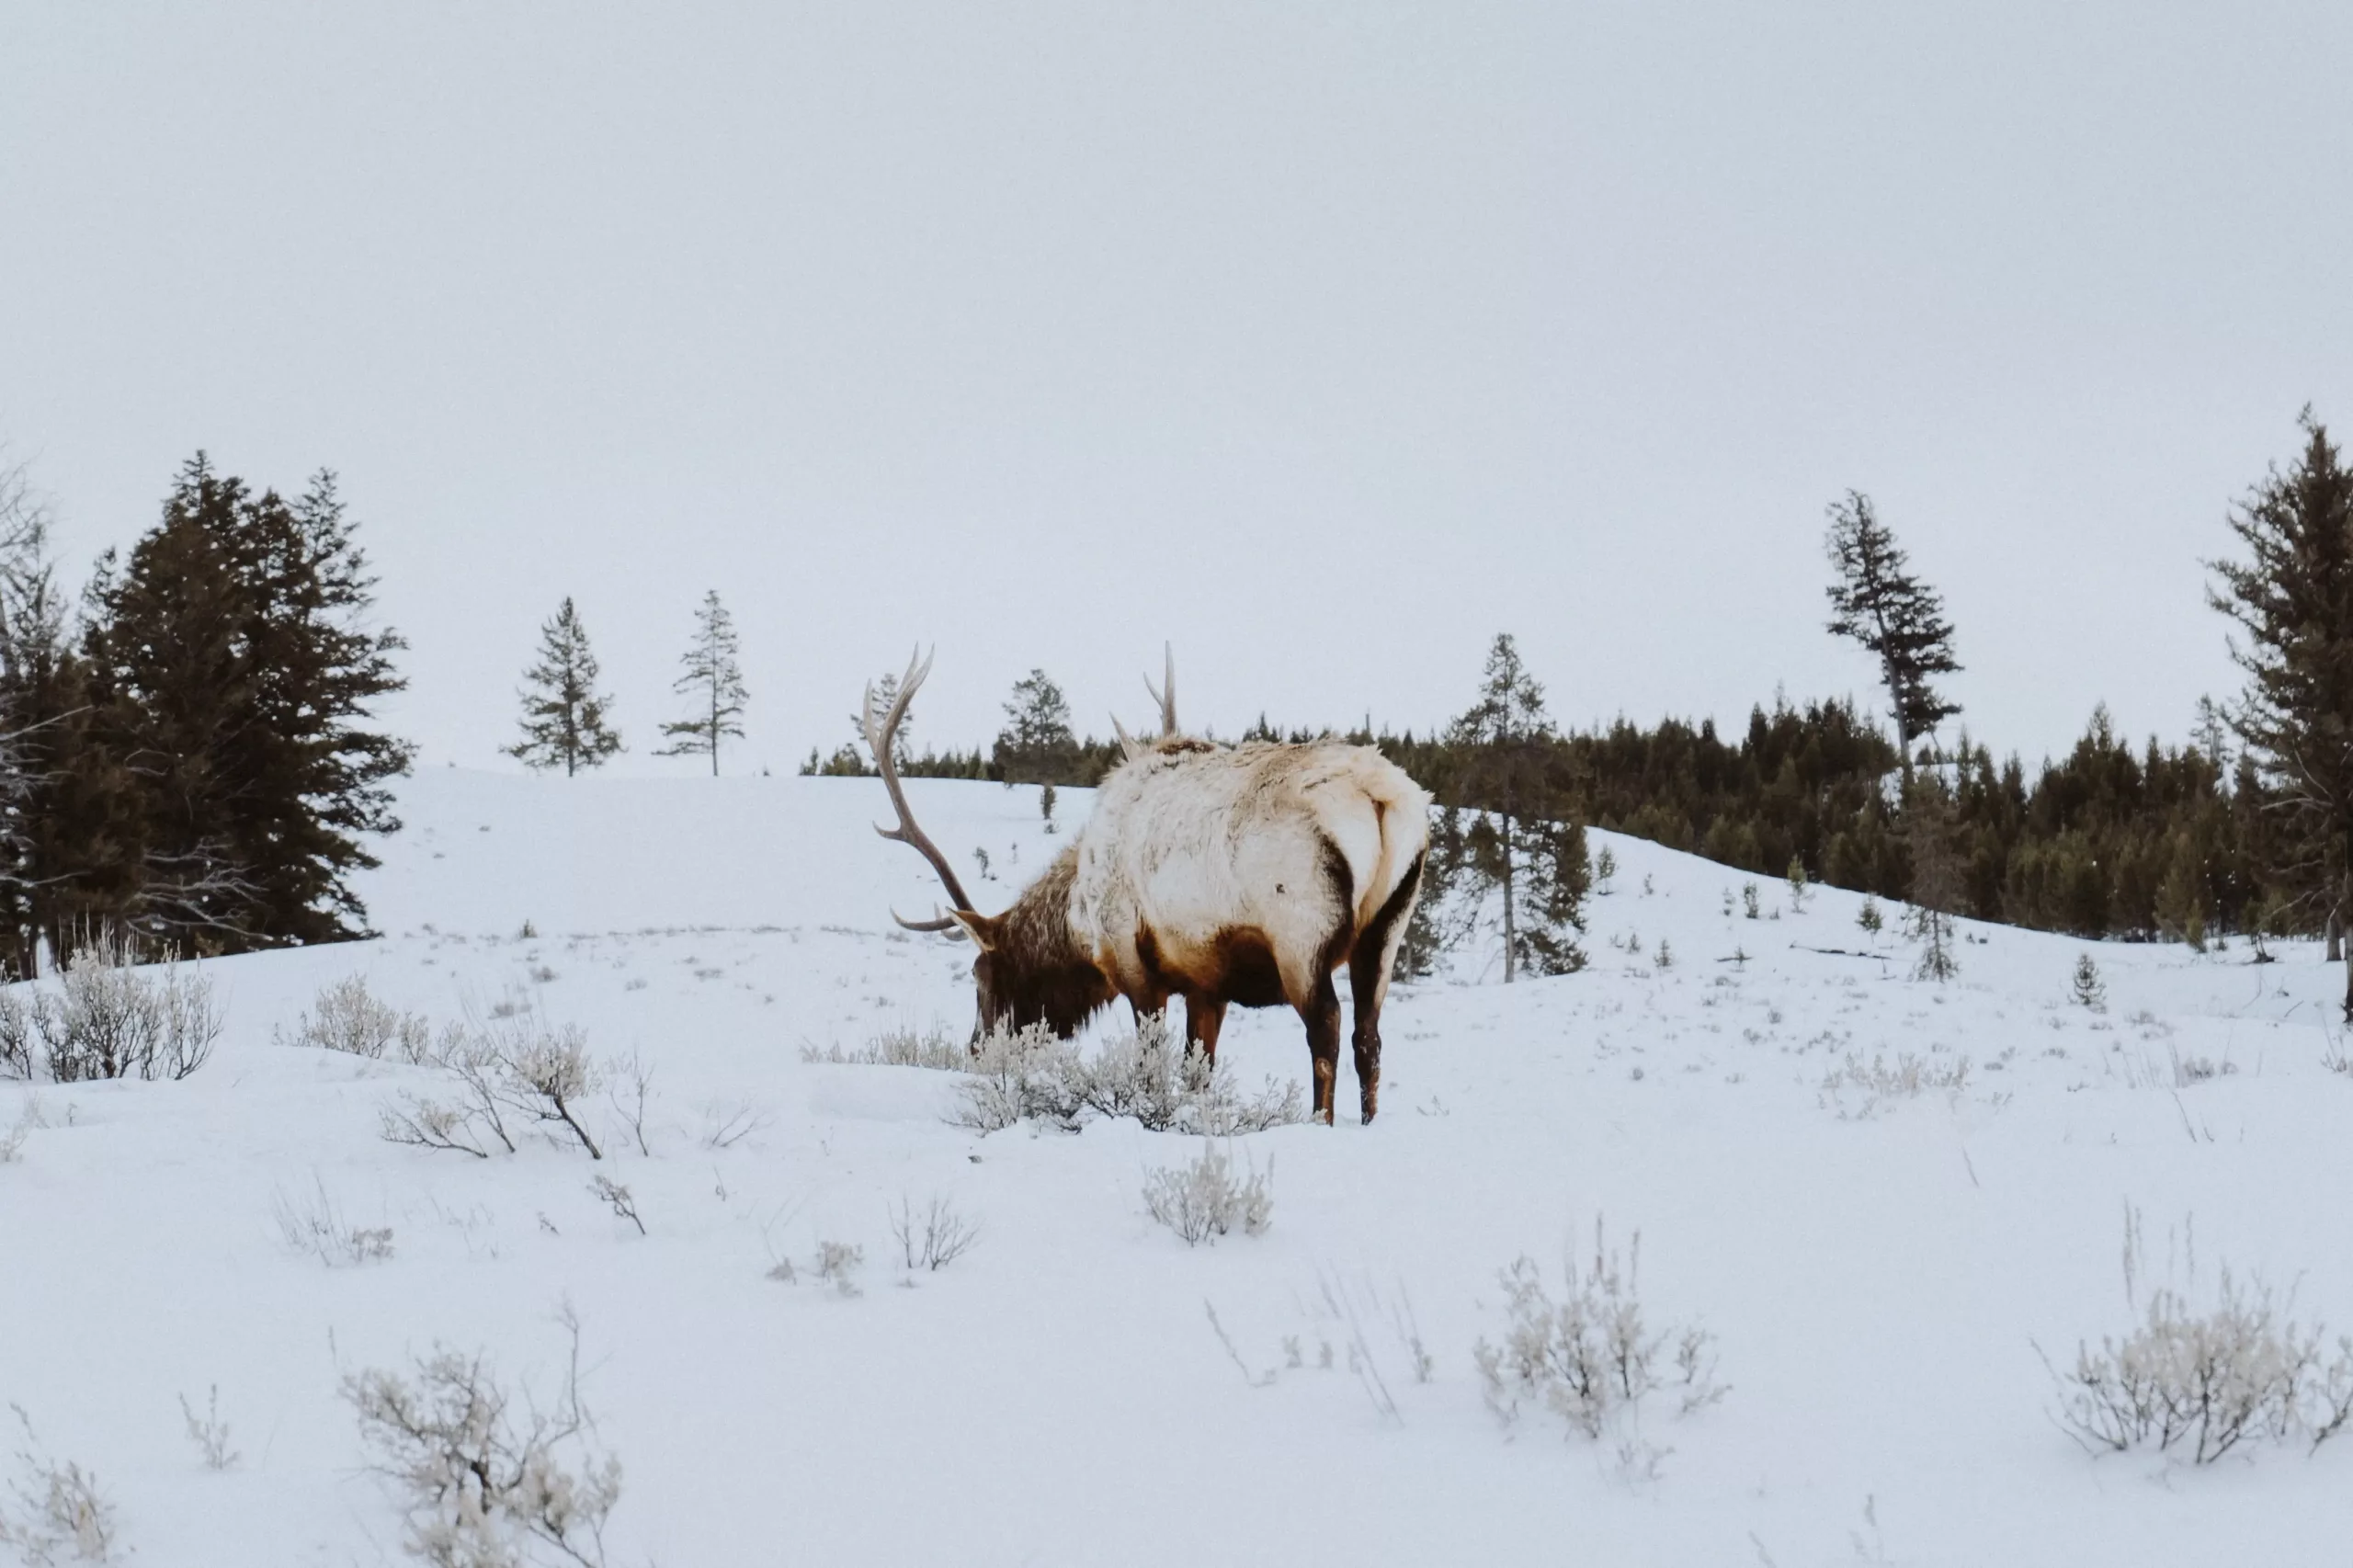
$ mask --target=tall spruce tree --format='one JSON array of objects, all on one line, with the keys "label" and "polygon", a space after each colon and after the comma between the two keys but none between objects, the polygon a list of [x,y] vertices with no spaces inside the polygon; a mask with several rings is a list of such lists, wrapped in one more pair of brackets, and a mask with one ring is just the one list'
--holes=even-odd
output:
[{"label": "tall spruce tree", "polygon": [[397,830],[385,781],[408,768],[412,747],[371,726],[371,705],[404,686],[390,656],[406,645],[395,632],[367,627],[374,582],[330,472],[322,472],[296,504],[214,472],[201,452],[179,472],[158,525],[138,541],[119,570],[104,562],[88,596],[84,643],[96,740],[128,770],[136,807],[135,886],[125,890],[121,914],[152,937],[223,950],[349,937],[364,933],[365,910],[344,879],[378,863],[354,835]]},{"label": "tall spruce tree", "polygon": [[585,626],[571,597],[565,597],[556,615],[543,625],[540,660],[526,672],[527,687],[518,693],[523,705],[522,738],[502,750],[537,771],[561,766],[569,778],[584,767],[596,767],[624,748],[621,736],[606,723],[611,698],[595,690],[600,674]]},{"label": "tall spruce tree", "polygon": [[1063,693],[1040,667],[1017,682],[1004,708],[1006,722],[995,740],[992,757],[1006,784],[1050,783],[1067,775],[1075,765],[1079,746],[1071,726],[1069,707]]},{"label": "tall spruce tree", "polygon": [[1574,937],[1583,929],[1582,902],[1590,879],[1584,833],[1551,767],[1555,737],[1541,687],[1525,669],[1511,635],[1499,633],[1491,648],[1478,699],[1449,728],[1449,739],[1461,753],[1454,782],[1461,802],[1480,812],[1463,832],[1461,871],[1500,892],[1505,982],[1510,983],[1523,968],[1542,974],[1567,973],[1585,963]]},{"label": "tall spruce tree", "polygon": [[1827,630],[1857,641],[1878,659],[1897,729],[1902,777],[1907,791],[1912,778],[1912,743],[1961,709],[1936,692],[1930,677],[1960,671],[1951,649],[1952,629],[1945,619],[1939,596],[1909,572],[1906,557],[1866,495],[1852,491],[1831,506],[1825,545],[1836,576],[1827,589],[1833,613]]},{"label": "tall spruce tree", "polygon": [[[2275,467],[2229,515],[2228,525],[2247,558],[2210,563],[2218,577],[2209,601],[2237,626],[2231,653],[2248,679],[2228,718],[2256,767],[2277,825],[2266,856],[2271,883],[2340,926],[2353,903],[2353,479],[2324,426],[2307,408],[2299,420],[2306,439],[2297,464],[2284,472]],[[2346,1013],[2353,1018],[2353,963],[2347,963]]]},{"label": "tall spruce tree", "polygon": [[683,671],[674,685],[674,692],[694,699],[694,712],[687,719],[663,724],[663,733],[674,740],[656,755],[685,756],[708,754],[713,778],[718,775],[722,739],[744,737],[741,721],[748,697],[740,668],[740,646],[729,614],[713,589],[698,608],[695,637],[682,658]]}]

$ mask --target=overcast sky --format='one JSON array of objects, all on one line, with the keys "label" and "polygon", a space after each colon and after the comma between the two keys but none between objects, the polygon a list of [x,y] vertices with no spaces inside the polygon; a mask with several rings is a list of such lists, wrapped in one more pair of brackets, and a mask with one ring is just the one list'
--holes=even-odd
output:
[{"label": "overcast sky", "polygon": [[188,454],[285,490],[333,466],[381,574],[381,614],[413,642],[394,720],[432,765],[499,766],[540,620],[569,593],[593,632],[636,770],[691,767],[647,759],[698,597],[716,586],[739,619],[754,703],[735,768],[786,767],[847,737],[858,684],[923,640],[940,648],[917,739],[985,743],[1012,680],[1041,665],[1068,688],[1083,729],[1150,711],[1138,676],[1174,641],[1187,722],[1431,724],[1465,705],[1491,635],[1513,631],[1563,720],[1744,715],[1772,694],[1872,696],[1866,657],[1823,632],[1824,506],[1850,486],[1870,493],[1956,622],[1966,722],[1999,751],[2063,751],[2102,699],[2131,733],[2187,734],[2196,697],[2233,684],[2200,561],[2224,551],[2226,506],[2296,447],[2299,408],[2353,424],[2353,7],[2338,5],[82,5],[0,0],[0,437],[54,503],[71,565],[139,533]]}]

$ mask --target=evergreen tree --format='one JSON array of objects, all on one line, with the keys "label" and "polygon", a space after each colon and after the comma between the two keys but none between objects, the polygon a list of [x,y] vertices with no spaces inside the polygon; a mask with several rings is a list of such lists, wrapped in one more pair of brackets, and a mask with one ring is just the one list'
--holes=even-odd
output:
[{"label": "evergreen tree", "polygon": [[584,623],[568,596],[553,619],[543,624],[540,660],[525,674],[529,687],[518,693],[523,704],[522,738],[502,750],[536,770],[562,766],[568,777],[601,764],[624,748],[620,735],[606,723],[611,697],[596,691],[599,672]]},{"label": "evergreen tree", "polygon": [[1510,634],[1499,634],[1491,648],[1478,699],[1449,728],[1448,740],[1461,754],[1455,782],[1462,801],[1482,812],[1464,833],[1463,870],[1500,892],[1506,983],[1524,967],[1547,975],[1575,970],[1585,961],[1572,934],[1583,930],[1582,902],[1590,876],[1582,825],[1568,817],[1569,801],[1554,781],[1549,764],[1555,737],[1541,687],[1526,670]]},{"label": "evergreen tree", "polygon": [[[899,677],[896,672],[885,672],[872,684],[871,703],[876,719],[888,712],[898,696]],[[911,702],[893,736],[892,761],[904,773],[913,759],[909,748],[909,736],[915,726],[915,713]],[[855,744],[845,748],[855,753],[864,746],[867,725],[864,716],[853,714],[852,719],[856,735]],[[862,765],[858,770],[862,773],[872,770]]]},{"label": "evergreen tree", "polygon": [[1915,978],[1948,981],[1959,971],[1954,918],[1967,894],[1957,846],[1953,795],[1943,778],[1932,772],[1915,781],[1904,812],[1904,838],[1911,863],[1911,892],[1906,931],[1922,944],[1915,972]]},{"label": "evergreen tree", "polygon": [[1911,743],[1961,710],[1936,693],[1929,677],[1959,671],[1939,597],[1909,572],[1906,558],[1866,496],[1854,491],[1830,507],[1826,545],[1836,576],[1826,591],[1834,612],[1827,627],[1835,634],[1857,640],[1878,659],[1894,718],[1904,780],[1908,788],[1912,774]]},{"label": "evergreen tree", "polygon": [[322,472],[295,505],[213,472],[201,452],[182,469],[157,526],[137,542],[119,574],[106,562],[93,585],[84,643],[97,733],[133,778],[140,853],[124,915],[150,936],[227,949],[358,936],[366,913],[343,879],[377,863],[353,835],[397,830],[385,781],[408,768],[411,747],[367,725],[373,702],[404,687],[390,655],[406,645],[394,632],[365,628],[374,585],[330,472]]},{"label": "evergreen tree", "polygon": [[1006,722],[995,740],[992,757],[1006,784],[1051,783],[1068,772],[1075,761],[1079,746],[1071,726],[1068,704],[1062,690],[1040,667],[1016,683],[1004,708]]},{"label": "evergreen tree", "polygon": [[656,755],[681,756],[709,754],[712,776],[718,776],[721,741],[725,737],[743,738],[741,721],[747,697],[739,665],[739,644],[729,615],[713,589],[697,611],[697,630],[693,642],[683,658],[684,671],[674,684],[674,692],[694,696],[697,706],[693,717],[662,725],[664,734],[676,738]]},{"label": "evergreen tree", "polygon": [[[2268,870],[2277,885],[2317,910],[2342,912],[2353,902],[2353,478],[2324,427],[2306,408],[2300,421],[2306,438],[2301,460],[2289,472],[2273,471],[2229,515],[2228,525],[2248,558],[2211,563],[2220,580],[2209,601],[2236,625],[2231,653],[2248,678],[2240,700],[2228,713],[2233,727],[2256,766],[2279,825]],[[2347,964],[2347,1013],[2353,1017],[2353,964]]]}]

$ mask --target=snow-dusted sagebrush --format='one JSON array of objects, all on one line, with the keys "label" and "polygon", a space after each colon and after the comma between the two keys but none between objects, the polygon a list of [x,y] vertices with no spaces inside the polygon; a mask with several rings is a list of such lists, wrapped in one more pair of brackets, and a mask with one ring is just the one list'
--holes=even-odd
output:
[{"label": "snow-dusted sagebrush", "polygon": [[208,1062],[224,1024],[208,977],[167,952],[160,963],[140,965],[127,938],[108,931],[74,951],[57,978],[0,991],[0,1067],[19,1077],[45,1076],[61,1083],[99,1079],[176,1080],[188,1076]]},{"label": "snow-dusted sagebrush", "polygon": [[1573,1258],[1564,1265],[1565,1290],[1556,1301],[1536,1263],[1524,1256],[1501,1272],[1506,1323],[1497,1344],[1482,1336],[1472,1350],[1489,1405],[1508,1426],[1531,1409],[1547,1411],[1561,1419],[1571,1435],[1632,1442],[1647,1401],[1656,1394],[1673,1400],[1677,1415],[1688,1415],[1721,1400],[1729,1387],[1716,1381],[1713,1335],[1695,1326],[1669,1324],[1654,1328],[1639,1295],[1639,1232],[1625,1258],[1606,1245],[1602,1226],[1597,1221],[1592,1257],[1582,1271]]},{"label": "snow-dusted sagebrush", "polygon": [[480,1158],[517,1150],[517,1139],[536,1126],[556,1145],[581,1148],[594,1159],[603,1159],[602,1149],[585,1124],[586,1108],[609,1074],[608,1065],[588,1055],[585,1033],[576,1025],[549,1023],[534,1009],[523,1009],[472,1027],[451,1027],[438,1043],[428,1062],[449,1074],[451,1092],[442,1096],[410,1094],[382,1111],[381,1135],[389,1142],[465,1153]]},{"label": "snow-dusted sagebrush", "polygon": [[1151,1217],[1172,1229],[1189,1246],[1211,1242],[1237,1231],[1252,1237],[1262,1233],[1269,1227],[1273,1204],[1271,1162],[1263,1173],[1247,1157],[1237,1171],[1230,1153],[1205,1139],[1199,1157],[1189,1164],[1153,1169],[1142,1192]]},{"label": "snow-dusted sagebrush", "polygon": [[621,1492],[621,1465],[592,1444],[593,1424],[580,1396],[579,1324],[567,1309],[562,1320],[571,1340],[567,1370],[552,1402],[544,1406],[526,1390],[517,1398],[482,1355],[466,1356],[439,1346],[404,1370],[371,1369],[345,1376],[341,1392],[354,1409],[373,1467],[392,1481],[407,1525],[404,1550],[433,1568],[517,1568],[551,1560],[597,1568],[606,1562],[604,1531]]},{"label": "snow-dusted sagebrush", "polygon": [[1307,1112],[1298,1084],[1267,1081],[1255,1094],[1241,1089],[1230,1070],[1188,1046],[1161,1015],[1146,1015],[1132,1032],[1107,1042],[1093,1059],[1041,1025],[1019,1030],[992,1029],[968,1059],[954,1120],[985,1133],[1028,1119],[1071,1131],[1093,1118],[1131,1118],[1150,1131],[1228,1137],[1303,1121]]},{"label": "snow-dusted sagebrush", "polygon": [[[2338,1335],[2331,1346],[2325,1324],[2299,1324],[2266,1284],[2240,1280],[2226,1265],[2210,1301],[2200,1303],[2193,1249],[2188,1284],[2155,1288],[2141,1322],[2123,1336],[2104,1336],[2097,1350],[2082,1342],[2072,1367],[2050,1369],[2058,1391],[2053,1417],[2063,1430],[2092,1453],[2143,1448],[2185,1454],[2195,1463],[2211,1463],[2249,1440],[2305,1441],[2314,1449],[2353,1422],[2353,1336]],[[2128,1304],[2139,1290],[2140,1223],[2137,1213],[2127,1210],[2124,1258]]]},{"label": "snow-dusted sagebrush", "polygon": [[278,1043],[337,1051],[371,1059],[392,1055],[413,1065],[427,1062],[434,1054],[430,1025],[422,1016],[395,1009],[372,995],[364,976],[354,974],[330,983],[318,992],[312,1007],[300,1015],[292,1030],[275,1033]]},{"label": "snow-dusted sagebrush", "polygon": [[75,1461],[57,1460],[41,1443],[24,1407],[10,1404],[22,1433],[22,1445],[17,1451],[17,1471],[6,1497],[0,1497],[0,1544],[13,1548],[28,1568],[51,1568],[64,1562],[105,1563],[115,1561],[119,1532],[115,1506],[100,1490],[95,1474]]}]

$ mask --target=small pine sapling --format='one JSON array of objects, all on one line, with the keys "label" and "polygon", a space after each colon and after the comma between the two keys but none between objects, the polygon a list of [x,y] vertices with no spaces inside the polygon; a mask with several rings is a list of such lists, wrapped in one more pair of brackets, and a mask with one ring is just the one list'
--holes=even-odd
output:
[{"label": "small pine sapling", "polygon": [[1786,873],[1791,913],[1802,914],[1812,891],[1805,869],[1801,858],[1793,854]]},{"label": "small pine sapling", "polygon": [[2087,951],[2080,954],[2075,965],[2072,977],[2071,999],[2074,1004],[2097,1013],[2105,1013],[2107,994],[2103,978],[2092,955]]},{"label": "small pine sapling", "polygon": [[1741,896],[1745,918],[1752,920],[1759,919],[1761,915],[1760,894],[1756,883],[1751,882],[1744,884]]},{"label": "small pine sapling", "polygon": [[1609,885],[1618,870],[1618,864],[1611,849],[1606,846],[1600,850],[1595,861],[1593,873],[1597,892],[1606,896],[1612,891]]},{"label": "small pine sapling", "polygon": [[1883,930],[1884,920],[1878,905],[1872,898],[1866,896],[1859,912],[1857,921],[1859,927],[1869,936],[1875,937]]}]

